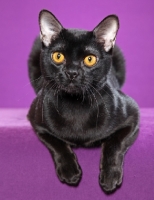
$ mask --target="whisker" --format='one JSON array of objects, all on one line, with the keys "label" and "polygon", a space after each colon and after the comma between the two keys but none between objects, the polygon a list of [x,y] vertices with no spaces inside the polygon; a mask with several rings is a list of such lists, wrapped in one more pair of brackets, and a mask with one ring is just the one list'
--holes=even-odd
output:
[{"label": "whisker", "polygon": [[[56,96],[57,94],[57,98],[58,98],[58,94],[59,88],[57,87],[59,87],[55,82],[47,92],[45,96],[53,89],[56,90],[54,92],[54,96]],[[58,114],[62,116],[59,111],[58,108],[58,99],[57,100],[57,108],[55,104],[53,104],[55,108],[58,113]],[[43,99],[43,103],[44,105],[44,101]],[[49,101],[48,99],[48,103],[49,105]],[[51,82],[50,81],[50,83],[51,83]],[[45,97],[44,98],[45,100]]]},{"label": "whisker", "polygon": [[89,84],[99,95],[103,101],[102,101],[109,116],[110,116],[110,114],[107,108],[104,100],[102,96],[99,91],[95,88],[89,83]]},{"label": "whisker", "polygon": [[[43,121],[43,109],[45,98],[49,91],[47,91],[43,99],[42,106],[42,123]],[[47,82],[47,85],[43,88],[45,89],[51,82]]]},{"label": "whisker", "polygon": [[32,80],[31,80],[26,84],[23,86],[23,88],[26,87],[34,82],[38,81],[41,77],[42,79],[42,74],[39,78]]},{"label": "whisker", "polygon": [[90,98],[90,110],[92,106],[92,100],[91,95],[89,91],[89,88],[85,86],[84,87],[87,93],[88,101]]},{"label": "whisker", "polygon": [[97,107],[97,113],[96,126],[96,132],[97,130],[97,126],[99,113],[99,108],[97,99],[95,95],[89,87],[89,90],[92,94],[95,100]]},{"label": "whisker", "polygon": [[57,109],[55,105],[55,107],[58,113],[58,114],[62,116],[59,111],[58,107],[59,103],[58,105],[59,95],[58,97],[59,90],[59,86],[57,85],[56,89],[57,101],[56,105],[57,103]]},{"label": "whisker", "polygon": [[82,86],[81,88],[82,92],[82,96],[83,96],[81,104],[84,102],[85,96],[84,88]]},{"label": "whisker", "polygon": [[[104,88],[105,87],[102,88],[105,93],[114,101],[115,101],[114,97],[111,96]],[[102,97],[98,90],[97,91],[95,87],[94,87],[89,83],[93,88],[100,96],[101,97]],[[120,111],[121,109],[117,104],[116,106]],[[108,84],[104,85],[110,89],[108,85],[106,85]],[[105,102],[104,101],[104,103],[105,103]],[[109,113],[109,112],[108,111],[108,113]]]}]

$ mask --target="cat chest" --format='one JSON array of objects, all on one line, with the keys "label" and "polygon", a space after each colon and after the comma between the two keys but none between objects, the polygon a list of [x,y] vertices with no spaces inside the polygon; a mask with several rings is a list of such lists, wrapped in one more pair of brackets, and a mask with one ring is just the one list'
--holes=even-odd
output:
[{"label": "cat chest", "polygon": [[75,106],[73,107],[69,106],[71,107],[66,107],[68,108],[64,110],[59,108],[58,110],[53,107],[52,108],[48,114],[47,119],[47,125],[49,128],[57,137],[62,138],[69,141],[79,140],[83,140],[87,142],[92,139],[96,138],[100,138],[104,129],[105,129],[105,124],[106,119],[105,114],[101,108],[100,106],[99,111],[99,113],[97,108],[89,108],[89,109],[81,107],[76,108]]}]

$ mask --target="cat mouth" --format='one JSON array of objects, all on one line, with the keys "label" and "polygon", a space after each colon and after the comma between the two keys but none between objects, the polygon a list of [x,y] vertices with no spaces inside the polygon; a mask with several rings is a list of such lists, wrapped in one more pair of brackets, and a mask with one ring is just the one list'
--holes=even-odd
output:
[{"label": "cat mouth", "polygon": [[66,92],[73,93],[75,93],[79,91],[79,88],[72,83],[71,83],[65,88]]},{"label": "cat mouth", "polygon": [[76,85],[72,82],[71,82],[66,85],[62,87],[62,90],[66,91],[65,92],[74,94],[75,93],[81,93],[82,90],[80,89],[82,88]]}]

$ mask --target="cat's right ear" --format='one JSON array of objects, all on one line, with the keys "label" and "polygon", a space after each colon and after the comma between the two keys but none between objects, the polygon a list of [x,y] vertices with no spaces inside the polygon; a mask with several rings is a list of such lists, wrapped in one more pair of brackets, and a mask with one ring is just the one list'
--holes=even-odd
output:
[{"label": "cat's right ear", "polygon": [[63,28],[61,24],[52,13],[46,10],[42,10],[39,14],[39,18],[40,32],[40,37],[45,46],[49,46],[49,45],[54,38],[56,38],[56,36],[60,33]]}]

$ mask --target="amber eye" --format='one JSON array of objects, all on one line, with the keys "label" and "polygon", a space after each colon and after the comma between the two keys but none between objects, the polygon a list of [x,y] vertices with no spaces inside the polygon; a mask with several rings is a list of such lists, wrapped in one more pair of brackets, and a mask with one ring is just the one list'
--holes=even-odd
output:
[{"label": "amber eye", "polygon": [[88,55],[90,56],[85,57],[84,62],[85,65],[89,67],[91,67],[95,65],[97,61],[97,60],[96,56],[92,55]]},{"label": "amber eye", "polygon": [[56,63],[59,64],[64,62],[65,58],[63,54],[59,52],[54,52],[51,56],[52,60]]}]

